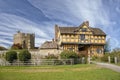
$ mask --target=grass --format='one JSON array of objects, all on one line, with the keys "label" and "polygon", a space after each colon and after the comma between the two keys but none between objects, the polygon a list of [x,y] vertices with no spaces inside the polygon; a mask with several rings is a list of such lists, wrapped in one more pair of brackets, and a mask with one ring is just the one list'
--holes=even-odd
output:
[{"label": "grass", "polygon": [[12,66],[4,67],[0,67],[0,80],[120,80],[120,73],[116,72],[113,71],[105,68],[102,68],[98,66],[93,64],[91,65],[86,64],[82,64],[80,65],[71,65],[55,66],[36,66],[38,67],[30,66],[32,67],[28,66],[18,67]]},{"label": "grass", "polygon": [[120,63],[117,63],[118,66],[120,66]]}]

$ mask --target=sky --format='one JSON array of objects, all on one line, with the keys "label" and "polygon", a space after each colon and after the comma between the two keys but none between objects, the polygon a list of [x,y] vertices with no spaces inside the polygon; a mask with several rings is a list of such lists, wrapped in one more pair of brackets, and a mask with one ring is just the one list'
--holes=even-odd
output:
[{"label": "sky", "polygon": [[53,39],[54,37],[54,25],[57,24],[60,26],[79,26],[82,22],[87,21],[89,21],[91,27],[94,27],[102,29],[107,35],[107,40],[110,40],[110,44],[111,48],[112,49],[120,47],[120,23],[120,0],[0,0],[0,46],[3,46],[9,48],[13,43],[13,36],[19,29],[21,32],[30,33],[35,33],[35,46],[38,47],[44,42],[44,41]]}]

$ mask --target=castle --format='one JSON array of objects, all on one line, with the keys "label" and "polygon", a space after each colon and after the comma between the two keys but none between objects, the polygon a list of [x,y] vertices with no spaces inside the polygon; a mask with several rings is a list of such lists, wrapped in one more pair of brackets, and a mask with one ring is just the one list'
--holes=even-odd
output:
[{"label": "castle", "polygon": [[[39,49],[39,54],[46,54],[44,55],[53,54],[59,54],[62,52],[60,51],[66,50],[73,51],[77,53],[78,54],[92,55],[101,56],[104,54],[104,47],[106,43],[106,35],[101,29],[97,28],[90,27],[89,23],[90,22],[87,21],[83,22],[80,26],[74,27],[63,27],[56,25],[55,26],[55,38],[51,41],[47,41],[42,44]],[[19,30],[18,33],[14,35],[14,44],[18,43],[22,45],[22,48],[33,49],[34,49],[35,35],[33,34],[23,33],[22,34]]]},{"label": "castle", "polygon": [[20,44],[21,45],[23,49],[34,49],[35,45],[34,47],[35,43],[35,34],[26,33],[22,33],[19,31],[15,34],[14,35],[14,44]]}]

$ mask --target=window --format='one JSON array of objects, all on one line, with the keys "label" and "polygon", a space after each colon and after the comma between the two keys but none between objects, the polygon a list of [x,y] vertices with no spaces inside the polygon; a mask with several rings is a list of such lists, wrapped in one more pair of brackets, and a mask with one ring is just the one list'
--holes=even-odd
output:
[{"label": "window", "polygon": [[68,50],[73,51],[73,50],[72,46],[71,48],[68,48]]},{"label": "window", "polygon": [[97,51],[97,53],[100,53],[98,54],[102,53],[102,50],[98,48]]},{"label": "window", "polygon": [[86,32],[88,30],[86,28],[82,28],[82,32]]},{"label": "window", "polygon": [[85,40],[85,34],[81,34],[80,37],[81,40]]}]

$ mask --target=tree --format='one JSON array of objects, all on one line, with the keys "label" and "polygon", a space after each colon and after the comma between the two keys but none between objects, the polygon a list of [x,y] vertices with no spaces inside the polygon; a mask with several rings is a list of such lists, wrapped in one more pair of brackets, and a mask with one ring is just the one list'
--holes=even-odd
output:
[{"label": "tree", "polygon": [[10,62],[10,63],[14,63],[12,62],[17,59],[17,53],[14,51],[10,51],[6,52],[6,55],[5,56],[6,60]]},{"label": "tree", "polygon": [[105,52],[110,52],[110,40],[109,38],[106,42],[106,43],[104,47],[104,52],[107,53]]},{"label": "tree", "polygon": [[0,50],[8,50],[4,47],[0,46]]},{"label": "tree", "polygon": [[120,48],[118,47],[116,48],[114,48],[112,52],[120,52]]},{"label": "tree", "polygon": [[31,60],[31,53],[27,50],[22,50],[19,54],[19,60],[25,62],[29,61],[30,58]]},{"label": "tree", "polygon": [[13,44],[11,48],[12,49],[22,49],[22,45],[18,43],[17,44]]}]

